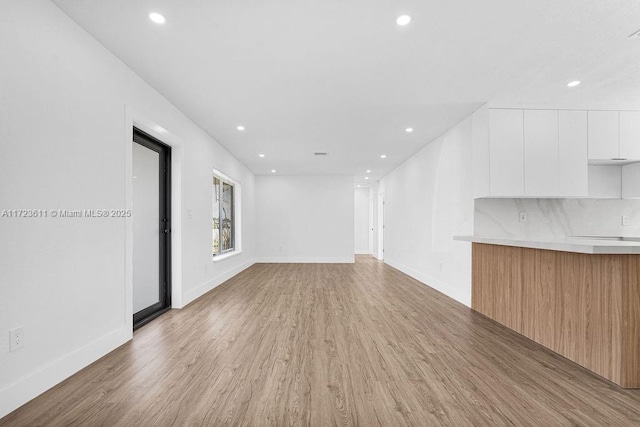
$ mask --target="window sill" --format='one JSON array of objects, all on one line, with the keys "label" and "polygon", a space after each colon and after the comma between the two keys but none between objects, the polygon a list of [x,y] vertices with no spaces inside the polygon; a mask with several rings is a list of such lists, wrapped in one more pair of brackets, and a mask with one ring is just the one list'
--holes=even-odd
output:
[{"label": "window sill", "polygon": [[237,250],[235,251],[216,256],[213,257],[213,261],[214,263],[225,260],[229,258],[242,253],[242,250]]}]

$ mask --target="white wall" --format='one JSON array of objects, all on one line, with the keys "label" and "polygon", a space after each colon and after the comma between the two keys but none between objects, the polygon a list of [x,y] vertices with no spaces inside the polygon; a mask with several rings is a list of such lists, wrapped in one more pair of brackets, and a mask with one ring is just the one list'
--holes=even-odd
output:
[{"label": "white wall", "polygon": [[469,243],[453,241],[453,235],[473,234],[473,177],[471,151],[472,143],[472,117],[470,117],[427,146],[380,181],[378,192],[384,194],[384,258],[385,262],[470,307],[471,300],[471,251]]},{"label": "white wall", "polygon": [[354,262],[354,200],[353,177],[349,176],[256,176],[257,250],[257,262]]},{"label": "white wall", "polygon": [[[48,1],[14,0],[3,2],[0,25],[0,209],[113,209],[131,207],[131,126],[134,121],[174,146],[174,199],[182,209],[174,210],[173,258],[181,274],[174,278],[176,305],[185,304],[252,263],[254,251],[254,175],[159,94]],[[0,418],[4,415],[131,338],[131,223],[120,219],[44,218],[34,219],[0,218]],[[214,167],[242,183],[244,253],[214,264],[211,260],[211,216],[210,198],[211,174]],[[8,330],[21,325],[25,327],[25,348],[9,354]]]},{"label": "white wall", "polygon": [[371,254],[371,249],[369,246],[369,232],[370,228],[369,207],[369,188],[356,188],[354,198],[354,236],[355,254]]}]

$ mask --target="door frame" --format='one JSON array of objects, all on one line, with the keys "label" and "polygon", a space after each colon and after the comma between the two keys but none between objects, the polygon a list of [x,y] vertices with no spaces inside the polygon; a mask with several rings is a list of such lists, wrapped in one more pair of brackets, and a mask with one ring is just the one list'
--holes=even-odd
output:
[{"label": "door frame", "polygon": [[378,222],[377,226],[378,232],[378,245],[377,249],[376,258],[380,260],[384,260],[384,236],[385,228],[384,224],[385,218],[385,192],[378,192]]},{"label": "door frame", "polygon": [[159,286],[159,302],[133,314],[133,331],[171,309],[171,211],[171,147],[140,129],[134,126],[132,144],[139,144],[159,154],[159,219]]}]

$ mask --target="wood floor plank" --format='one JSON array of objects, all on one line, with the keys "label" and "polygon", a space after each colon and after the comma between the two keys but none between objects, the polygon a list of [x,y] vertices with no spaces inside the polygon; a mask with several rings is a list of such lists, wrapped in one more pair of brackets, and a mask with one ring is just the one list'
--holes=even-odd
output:
[{"label": "wood floor plank", "polygon": [[[259,426],[310,425],[368,426],[587,425],[640,425],[640,390],[625,390],[370,257],[358,256],[355,264],[256,264],[181,310],[173,310],[135,332],[134,339],[52,389],[0,420],[0,426],[139,426],[228,425]],[[583,325],[568,325],[567,335],[581,333]]]}]

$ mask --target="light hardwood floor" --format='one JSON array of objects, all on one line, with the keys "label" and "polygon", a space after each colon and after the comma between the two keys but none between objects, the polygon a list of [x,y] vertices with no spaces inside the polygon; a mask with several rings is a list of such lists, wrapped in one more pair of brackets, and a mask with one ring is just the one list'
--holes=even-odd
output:
[{"label": "light hardwood floor", "polygon": [[624,390],[370,257],[359,256],[355,265],[303,264],[256,264],[182,310],[173,310],[136,332],[131,341],[1,420],[1,426],[112,425],[132,426],[163,425],[359,425],[363,426],[568,425],[640,425],[640,390]]}]

